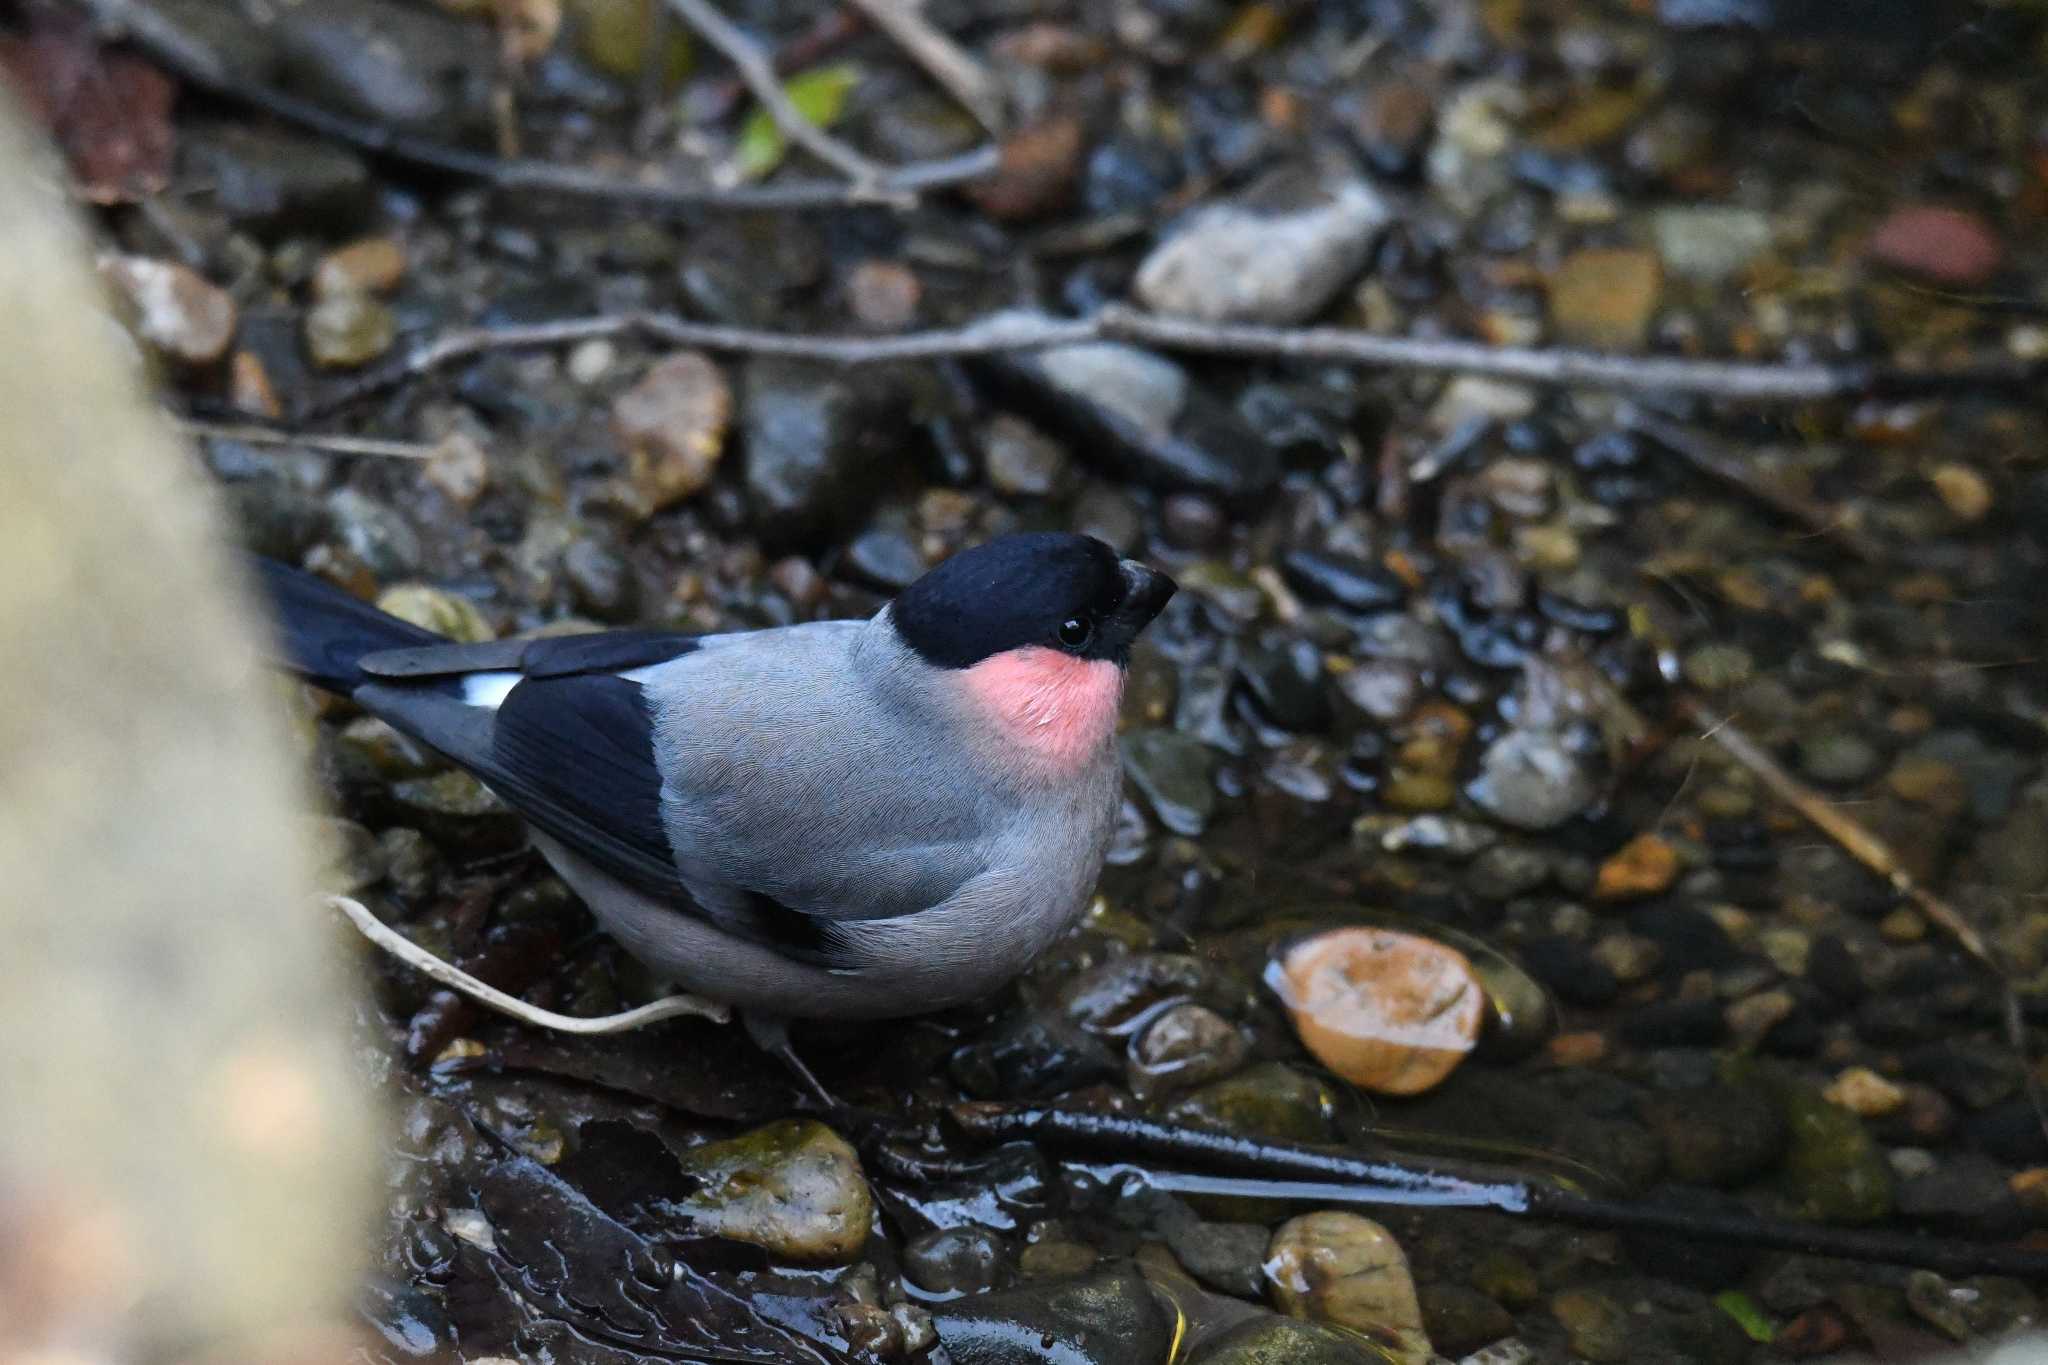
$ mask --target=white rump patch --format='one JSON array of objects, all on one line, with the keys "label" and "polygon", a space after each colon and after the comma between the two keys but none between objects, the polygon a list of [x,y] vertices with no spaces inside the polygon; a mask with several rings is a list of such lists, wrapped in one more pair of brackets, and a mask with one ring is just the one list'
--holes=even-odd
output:
[{"label": "white rump patch", "polygon": [[465,704],[496,710],[514,687],[523,679],[517,672],[501,671],[471,674],[462,681]]}]

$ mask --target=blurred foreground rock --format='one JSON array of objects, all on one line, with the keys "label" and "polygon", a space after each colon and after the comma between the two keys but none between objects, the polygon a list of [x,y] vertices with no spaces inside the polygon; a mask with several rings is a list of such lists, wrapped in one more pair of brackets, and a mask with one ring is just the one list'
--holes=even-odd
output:
[{"label": "blurred foreground rock", "polygon": [[0,1359],[94,1359],[263,1358],[287,1346],[312,1351],[360,1254],[355,1233],[366,1192],[365,1097],[346,1085],[339,1031],[345,1012],[325,916],[316,903],[308,829],[293,820],[292,757],[252,636],[197,470],[147,409],[57,192],[56,168],[38,163],[9,106],[0,115],[0,316],[11,361],[0,369],[0,919],[0,1095]]}]

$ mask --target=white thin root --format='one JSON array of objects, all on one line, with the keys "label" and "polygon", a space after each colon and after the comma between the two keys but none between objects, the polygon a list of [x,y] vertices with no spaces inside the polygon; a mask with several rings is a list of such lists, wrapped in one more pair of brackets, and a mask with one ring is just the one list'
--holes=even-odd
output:
[{"label": "white thin root", "polygon": [[570,1016],[536,1007],[491,986],[416,945],[380,921],[359,901],[339,895],[326,898],[329,906],[344,915],[362,935],[384,951],[437,982],[468,997],[490,1009],[536,1027],[576,1035],[604,1035],[632,1031],[669,1018],[692,1015],[723,1023],[731,1019],[728,1007],[688,995],[669,996],[620,1013],[593,1017]]}]

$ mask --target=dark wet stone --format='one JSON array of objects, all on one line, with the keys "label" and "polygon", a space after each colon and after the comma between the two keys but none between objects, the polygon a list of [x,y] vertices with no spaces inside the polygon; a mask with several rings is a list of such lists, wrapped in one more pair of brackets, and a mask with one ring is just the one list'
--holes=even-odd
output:
[{"label": "dark wet stone", "polygon": [[1382,1365],[1387,1357],[1356,1339],[1320,1324],[1264,1313],[1204,1343],[1190,1356],[1186,1365]]},{"label": "dark wet stone", "polygon": [[857,376],[826,366],[768,360],[754,362],[747,368],[741,420],[745,450],[745,482],[754,517],[763,536],[777,544],[803,543],[853,521],[887,481],[902,452],[904,407],[897,387],[866,369]]},{"label": "dark wet stone", "polygon": [[1070,522],[1072,530],[1102,540],[1120,555],[1132,555],[1139,547],[1145,534],[1142,516],[1127,496],[1109,485],[1095,485],[1084,491],[1075,501]]},{"label": "dark wet stone", "polygon": [[459,857],[476,857],[507,853],[524,845],[526,837],[520,818],[469,774],[453,770],[433,776],[411,779],[393,784],[388,791],[404,822],[419,829],[438,846]]},{"label": "dark wet stone", "polygon": [[1969,1151],[1944,1154],[1930,1172],[1898,1181],[1895,1192],[1897,1213],[1903,1217],[1938,1224],[1949,1230],[1988,1236],[2017,1230],[2026,1219],[2009,1185],[2010,1171],[1989,1158]]},{"label": "dark wet stone", "polygon": [[1406,585],[1388,570],[1348,555],[1299,550],[1287,552],[1281,566],[1284,579],[1304,599],[1363,613],[1391,610],[1401,605],[1407,595]]},{"label": "dark wet stone", "polygon": [[1422,677],[1413,665],[1391,660],[1364,660],[1336,675],[1334,703],[1339,724],[1347,730],[1390,724],[1407,716],[1415,707],[1421,696]]},{"label": "dark wet stone", "polygon": [[1250,1049],[1240,1029],[1208,1006],[1189,1002],[1168,1007],[1146,1027],[1130,1050],[1128,1076],[1134,1093],[1142,1099],[1170,1090],[1203,1084],[1229,1075],[1244,1063]]},{"label": "dark wet stone", "polygon": [[2044,1134],[2038,1116],[2026,1097],[2017,1097],[1968,1116],[1964,1124],[1965,1132],[1991,1156],[2014,1165],[2032,1166],[2048,1162],[2048,1134]]},{"label": "dark wet stone", "polygon": [[1161,823],[1171,832],[1191,837],[1201,833],[1215,812],[1217,796],[1214,780],[1215,758],[1201,742],[1174,730],[1154,729],[1134,732],[1123,737],[1121,743],[1125,770]]},{"label": "dark wet stone", "polygon": [[1435,1283],[1419,1286],[1418,1297],[1426,1332],[1431,1344],[1439,1353],[1455,1358],[1479,1349],[1513,1333],[1515,1325],[1513,1316],[1498,1303],[1476,1290],[1457,1284]]},{"label": "dark wet stone", "polygon": [[444,865],[438,853],[419,831],[400,826],[380,831],[377,840],[392,889],[400,900],[411,905],[422,905],[437,889]]},{"label": "dark wet stone", "polygon": [[330,531],[331,521],[327,506],[317,494],[285,479],[271,476],[244,479],[226,483],[220,489],[231,509],[230,523],[244,549],[293,564],[301,560],[308,549]]},{"label": "dark wet stone", "polygon": [[1506,901],[1532,892],[1549,880],[1551,870],[1550,859],[1541,849],[1522,844],[1500,843],[1481,851],[1466,872],[1466,886],[1477,896],[1488,901]]},{"label": "dark wet stone", "polygon": [[1721,925],[1703,911],[1689,906],[1654,905],[1637,911],[1629,916],[1629,930],[1656,943],[1663,951],[1663,961],[1672,966],[1682,965],[1683,970],[1719,970],[1737,965],[1741,955]]},{"label": "dark wet stone", "polygon": [[417,574],[422,558],[421,541],[409,522],[395,509],[345,485],[328,498],[327,509],[332,528],[344,547],[365,565],[377,579],[387,582]]},{"label": "dark wet stone", "polygon": [[1067,480],[1069,457],[1063,446],[1026,422],[1010,414],[997,414],[989,420],[983,438],[984,468],[989,484],[998,491],[1012,496],[1045,497],[1058,491]]},{"label": "dark wet stone", "polygon": [[403,1360],[446,1360],[454,1357],[457,1336],[455,1323],[437,1300],[423,1291],[380,1277],[373,1277],[358,1290],[356,1300],[357,1315],[370,1327],[392,1358]]},{"label": "dark wet stone", "polygon": [[639,583],[630,566],[618,551],[595,536],[586,535],[574,541],[563,555],[562,574],[573,604],[578,611],[598,621],[620,623],[633,619],[639,606]]},{"label": "dark wet stone", "polygon": [[1220,546],[1228,535],[1229,523],[1222,508],[1213,499],[1194,493],[1174,493],[1164,499],[1161,506],[1162,531],[1168,543],[1176,548],[1199,553],[1212,552]]},{"label": "dark wet stone", "polygon": [[1807,957],[1807,978],[1826,995],[1840,1004],[1852,1004],[1861,999],[1868,989],[1859,959],[1839,934],[1825,934],[1814,941]]},{"label": "dark wet stone", "polygon": [[935,1230],[912,1239],[903,1249],[903,1272],[911,1282],[930,1294],[977,1293],[988,1289],[998,1281],[1008,1254],[1001,1237],[988,1229],[969,1226]]},{"label": "dark wet stone", "polygon": [[1265,1283],[1262,1268],[1271,1234],[1263,1225],[1252,1223],[1211,1223],[1185,1217],[1169,1224],[1165,1230],[1167,1245],[1181,1265],[1199,1282],[1224,1293],[1255,1300],[1263,1298]]},{"label": "dark wet stone", "polygon": [[1243,1014],[1253,1007],[1247,991],[1213,964],[1195,955],[1144,951],[1116,957],[1069,980],[1058,992],[1056,1005],[1070,1020],[1097,1034],[1123,1037],[1151,1020],[1154,1007],[1170,1001],[1199,1001],[1222,1015]]},{"label": "dark wet stone", "polygon": [[1239,1133],[1306,1142],[1328,1141],[1330,1130],[1330,1096],[1320,1083],[1280,1063],[1264,1063],[1188,1094],[1172,1106],[1168,1115],[1176,1120],[1210,1125]]},{"label": "dark wet stone", "polygon": [[1626,1308],[1611,1296],[1596,1290],[1575,1288],[1562,1291],[1553,1297],[1549,1305],[1551,1314],[1564,1329],[1572,1354],[1594,1362],[1621,1362],[1629,1359],[1634,1335]]},{"label": "dark wet stone", "polygon": [[933,1323],[948,1354],[959,1365],[1119,1365],[1127,1362],[1165,1359],[1172,1336],[1171,1325],[1142,1276],[1128,1261],[1077,1279],[1028,1284],[1014,1289],[965,1298],[933,1308]]},{"label": "dark wet stone", "polygon": [[1280,474],[1277,452],[1234,411],[1196,384],[1177,361],[1119,343],[1089,343],[1037,353],[993,357],[979,368],[998,393],[1080,452],[1108,461],[1113,469],[1159,489],[1208,492],[1232,499],[1253,496],[1270,488]]},{"label": "dark wet stone", "polygon": [[1949,1037],[1912,1050],[1901,1059],[1904,1076],[1933,1086],[1967,1110],[1984,1110],[2016,1093],[2023,1079],[2023,1065],[2003,1038]]},{"label": "dark wet stone", "polygon": [[1866,997],[1855,1009],[1854,1026],[1858,1037],[1876,1047],[1900,1047],[1926,1043],[1942,1036],[1947,1027],[1925,1000],[1882,993]]},{"label": "dark wet stone", "polygon": [[1865,781],[1876,773],[1884,761],[1883,753],[1865,737],[1846,730],[1827,730],[1801,737],[1798,753],[1800,769],[1810,780],[1829,785],[1853,785]]},{"label": "dark wet stone", "polygon": [[373,192],[366,164],[354,154],[329,142],[261,126],[218,124],[181,133],[181,158],[192,177],[209,185],[214,203],[240,226],[265,235],[316,232],[331,238],[340,238],[367,225]]},{"label": "dark wet stone", "polygon": [[429,133],[444,141],[458,140],[467,127],[483,127],[488,116],[492,74],[496,64],[489,39],[482,30],[441,13],[382,0],[324,0],[322,4],[283,7],[270,30],[281,80],[303,97],[381,126],[398,125]]},{"label": "dark wet stone", "polygon": [[1882,1154],[1857,1115],[1825,1101],[1817,1090],[1797,1082],[1776,1085],[1791,1139],[1781,1170],[1781,1183],[1803,1216],[1842,1222],[1869,1222],[1885,1217],[1893,1207],[1893,1178]]},{"label": "dark wet stone", "polygon": [[1672,1178],[1693,1185],[1724,1186],[1742,1184],[1772,1167],[1784,1153],[1788,1135],[1784,1116],[1769,1094],[1753,1089],[1719,1085],[1652,1095],[1641,1104],[1642,1117],[1663,1144],[1666,1165]]},{"label": "dark wet stone", "polygon": [[1675,1047],[1710,1046],[1720,1041],[1726,1032],[1722,1004],[1714,1000],[1673,1000],[1657,1002],[1631,1010],[1622,1020],[1619,1031],[1626,1041],[1639,1047]]},{"label": "dark wet stone", "polygon": [[865,583],[892,593],[906,587],[922,575],[926,567],[918,547],[909,532],[899,527],[884,525],[870,528],[854,538],[847,549],[844,566],[851,576]]},{"label": "dark wet stone", "polygon": [[1258,707],[1268,720],[1284,729],[1299,733],[1316,733],[1329,727],[1332,717],[1321,652],[1308,640],[1292,640],[1278,646],[1248,650],[1240,664],[1240,674]]},{"label": "dark wet stone", "polygon": [[1587,944],[1561,936],[1548,936],[1529,940],[1518,947],[1517,955],[1531,973],[1568,1003],[1589,1008],[1599,1008],[1612,1003],[1620,994],[1620,984],[1610,968],[1593,956]]},{"label": "dark wet stone", "polygon": [[1121,1075],[1121,1063],[1100,1040],[1063,1017],[1022,1014],[1009,1016],[993,1033],[954,1052],[948,1066],[955,1081],[970,1094],[982,1099],[1021,1099],[1049,1097]]}]

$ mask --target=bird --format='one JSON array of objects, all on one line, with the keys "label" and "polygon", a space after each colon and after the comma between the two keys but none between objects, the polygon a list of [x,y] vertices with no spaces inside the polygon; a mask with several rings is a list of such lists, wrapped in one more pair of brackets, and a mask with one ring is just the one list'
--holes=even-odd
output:
[{"label": "bird", "polygon": [[1081,914],[1106,857],[1122,794],[1116,727],[1131,646],[1177,591],[1172,578],[1086,535],[1043,532],[1000,536],[942,559],[871,616],[704,635],[638,629],[463,644],[399,619],[300,569],[258,558],[254,570],[275,617],[278,664],[313,685],[342,696],[471,773],[524,819],[533,845],[627,952],[692,993],[734,1007],[756,1044],[782,1060],[815,1096],[834,1101],[789,1045],[788,1020],[870,1020],[921,1014],[987,996],[1020,972]]}]

